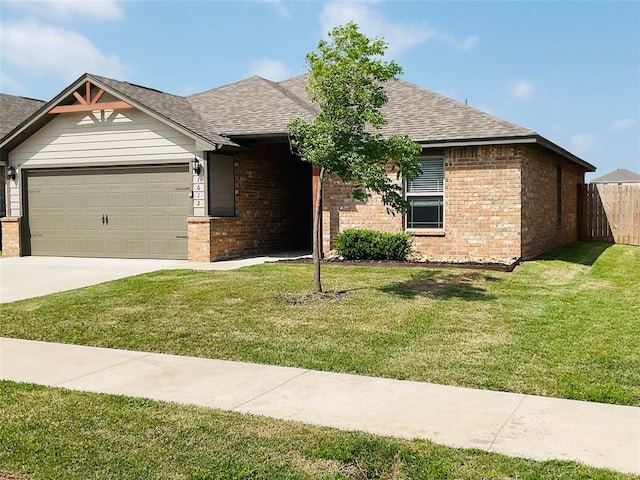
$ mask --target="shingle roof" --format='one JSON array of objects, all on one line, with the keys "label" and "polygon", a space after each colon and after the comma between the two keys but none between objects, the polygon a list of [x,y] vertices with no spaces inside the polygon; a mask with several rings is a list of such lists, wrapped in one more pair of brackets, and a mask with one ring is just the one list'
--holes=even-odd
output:
[{"label": "shingle roof", "polygon": [[254,76],[247,79],[200,93],[187,97],[193,107],[205,121],[207,127],[225,135],[280,134],[288,132],[288,122],[300,116],[310,120],[315,116],[316,112],[313,106],[306,100],[287,90],[277,83],[258,77]]},{"label": "shingle roof", "polygon": [[[413,140],[419,142],[508,137],[536,135],[534,131],[515,125],[463,104],[405,81],[397,79],[390,81],[385,85],[389,101],[382,109],[388,124],[381,129],[382,135],[408,135]],[[308,80],[308,73],[282,82],[278,85],[310,103],[305,87]]]},{"label": "shingle roof", "polygon": [[631,171],[626,169],[618,169],[612,172],[611,172],[592,180],[590,183],[640,183],[640,174]]},{"label": "shingle roof", "polygon": [[220,135],[219,131],[208,128],[208,124],[197,113],[186,98],[129,83],[90,74],[88,77],[100,82],[135,102],[151,110],[168,120],[179,125],[201,137],[215,143],[234,144],[229,139]]},{"label": "shingle roof", "polygon": [[2,138],[23,122],[45,104],[44,101],[5,94],[0,94],[0,111],[2,112],[0,116],[0,138]]},{"label": "shingle roof", "polygon": [[[268,135],[285,135],[288,131],[288,123],[298,116],[311,121],[317,114],[317,108],[310,100],[306,90],[308,74],[275,83],[257,76],[186,97],[178,96],[129,83],[86,73],[78,82],[88,79],[170,123],[213,144],[236,145],[241,136]],[[537,143],[568,158],[591,172],[595,167],[542,137],[533,131],[513,124],[402,80],[392,80],[385,85],[390,101],[382,108],[388,123],[380,130],[383,135],[407,135],[418,143],[464,143],[506,141]],[[29,113],[23,109],[18,122],[6,131],[10,130],[34,113],[44,103],[27,99],[34,103]],[[4,138],[3,147],[18,144],[29,132]],[[13,114],[7,115],[3,104],[1,117],[3,133]],[[31,130],[40,128],[43,119],[36,120]],[[49,103],[54,104],[69,91],[65,91]]]}]

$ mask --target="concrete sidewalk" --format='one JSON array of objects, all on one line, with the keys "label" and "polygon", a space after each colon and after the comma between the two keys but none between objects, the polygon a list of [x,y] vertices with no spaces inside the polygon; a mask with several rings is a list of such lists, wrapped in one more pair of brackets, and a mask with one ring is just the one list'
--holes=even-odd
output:
[{"label": "concrete sidewalk", "polygon": [[423,438],[454,447],[468,447],[515,456],[539,459],[568,459],[599,467],[640,474],[640,407],[619,406],[395,380],[226,361],[0,338],[0,379],[27,382],[86,391],[119,394],[202,406],[405,438]]}]

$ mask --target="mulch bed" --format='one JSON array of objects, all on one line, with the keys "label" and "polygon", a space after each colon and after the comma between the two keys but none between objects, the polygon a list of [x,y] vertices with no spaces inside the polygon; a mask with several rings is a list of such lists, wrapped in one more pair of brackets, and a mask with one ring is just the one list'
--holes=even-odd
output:
[{"label": "mulch bed", "polygon": [[[332,259],[321,261],[325,264],[351,266],[384,267],[403,267],[432,269],[457,268],[509,272],[512,272],[519,263],[519,260],[510,264],[476,263],[439,263],[412,261],[401,262],[397,261],[386,261],[382,260],[378,261],[368,260],[349,260]],[[305,258],[303,259],[288,259],[278,260],[270,263],[280,263],[311,264],[313,259]]]}]

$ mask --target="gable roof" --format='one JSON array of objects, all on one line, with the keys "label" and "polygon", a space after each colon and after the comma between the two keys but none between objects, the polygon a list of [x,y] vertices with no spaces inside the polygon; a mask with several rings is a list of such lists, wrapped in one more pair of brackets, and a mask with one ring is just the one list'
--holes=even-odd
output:
[{"label": "gable roof", "polygon": [[44,101],[28,98],[0,93],[0,111],[2,112],[0,116],[0,139],[10,132],[45,104]]},{"label": "gable roof", "polygon": [[[255,76],[250,78],[185,97],[170,94],[130,83],[90,74],[86,74],[0,139],[0,146],[4,151],[14,147],[51,119],[47,112],[55,105],[74,100],[71,94],[87,80],[108,92],[181,131],[216,148],[224,145],[236,147],[246,138],[265,136],[284,136],[288,134],[288,122],[297,117],[312,120],[318,113],[317,107],[311,102],[306,90],[308,74],[277,82]],[[388,122],[381,130],[382,135],[407,135],[413,140],[425,146],[485,145],[522,143],[537,144],[562,156],[579,165],[587,171],[595,171],[595,167],[531,130],[521,127],[402,80],[396,79],[385,84],[389,100],[382,110]]]},{"label": "gable roof", "polygon": [[137,85],[91,74],[86,74],[87,79],[94,80],[97,85],[106,86],[132,102],[136,106],[141,109],[151,110],[168,121],[182,127],[211,142],[229,145],[235,145],[229,139],[224,137],[214,130],[207,128],[207,123],[203,121],[186,98]]},{"label": "gable roof", "polygon": [[631,171],[626,169],[618,169],[590,181],[590,183],[640,183],[640,174]]},{"label": "gable roof", "polygon": [[[0,137],[0,146],[3,151],[14,148],[36,131],[56,117],[48,113],[55,105],[67,105],[76,101],[72,94],[88,81],[94,85],[123,100],[135,107],[191,137],[209,144],[211,149],[215,149],[222,145],[233,146],[238,146],[229,139],[209,129],[185,98],[129,83],[91,74],[85,74],[47,103],[42,102],[39,107],[32,114],[22,118],[21,122],[11,127],[8,132]],[[4,109],[0,116],[4,117]]]}]

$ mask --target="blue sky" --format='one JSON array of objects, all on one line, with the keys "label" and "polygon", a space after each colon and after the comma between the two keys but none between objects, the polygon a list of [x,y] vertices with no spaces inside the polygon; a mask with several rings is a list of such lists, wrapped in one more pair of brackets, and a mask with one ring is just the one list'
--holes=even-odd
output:
[{"label": "blue sky", "polygon": [[262,0],[246,1],[192,1],[0,0],[0,92],[48,100],[86,71],[182,95],[198,92],[257,74],[276,81],[305,72],[304,57],[333,26],[354,20],[368,36],[384,37],[389,43],[388,57],[404,67],[404,79],[533,130],[598,167],[597,176],[621,167],[640,172],[640,1],[498,1],[398,1],[364,0],[355,2]]}]

